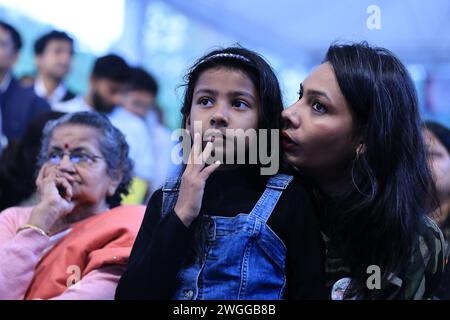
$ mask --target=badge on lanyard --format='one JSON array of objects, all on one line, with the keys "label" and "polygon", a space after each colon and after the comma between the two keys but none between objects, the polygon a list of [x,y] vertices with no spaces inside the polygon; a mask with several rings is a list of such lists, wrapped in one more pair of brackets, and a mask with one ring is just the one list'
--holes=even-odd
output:
[{"label": "badge on lanyard", "polygon": [[332,300],[343,300],[345,292],[349,285],[351,281],[351,278],[347,277],[341,279],[336,282],[335,283],[332,288],[331,295]]}]

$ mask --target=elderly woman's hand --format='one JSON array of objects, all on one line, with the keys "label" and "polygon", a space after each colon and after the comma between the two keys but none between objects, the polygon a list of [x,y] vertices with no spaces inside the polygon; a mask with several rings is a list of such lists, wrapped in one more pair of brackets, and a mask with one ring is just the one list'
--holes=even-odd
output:
[{"label": "elderly woman's hand", "polygon": [[28,223],[40,228],[48,234],[55,223],[74,209],[75,204],[72,200],[72,183],[74,182],[74,178],[69,174],[61,171],[54,167],[45,164],[40,171],[36,182],[38,193],[40,197],[40,202],[35,207],[32,212],[30,219]]}]

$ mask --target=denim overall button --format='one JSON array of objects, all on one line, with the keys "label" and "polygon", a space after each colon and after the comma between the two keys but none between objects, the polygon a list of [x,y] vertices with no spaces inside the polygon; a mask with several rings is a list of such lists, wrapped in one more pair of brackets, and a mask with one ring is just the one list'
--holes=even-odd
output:
[{"label": "denim overall button", "polygon": [[184,297],[188,300],[192,299],[193,295],[194,294],[192,290],[185,290],[184,293]]}]

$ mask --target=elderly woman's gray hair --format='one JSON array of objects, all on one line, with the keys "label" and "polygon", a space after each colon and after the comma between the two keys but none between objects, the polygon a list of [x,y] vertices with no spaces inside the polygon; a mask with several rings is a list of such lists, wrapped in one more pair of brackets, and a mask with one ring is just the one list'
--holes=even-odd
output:
[{"label": "elderly woman's gray hair", "polygon": [[48,159],[48,147],[54,131],[58,127],[71,124],[74,125],[85,125],[97,129],[101,134],[98,138],[101,153],[104,158],[107,165],[107,172],[113,178],[117,178],[121,173],[122,179],[114,195],[105,199],[111,208],[119,206],[123,195],[127,195],[132,176],[133,167],[133,163],[129,156],[129,147],[124,136],[118,129],[114,127],[106,116],[96,112],[79,112],[66,115],[56,120],[49,121],[45,127],[43,133],[41,148],[38,161],[39,170]]}]

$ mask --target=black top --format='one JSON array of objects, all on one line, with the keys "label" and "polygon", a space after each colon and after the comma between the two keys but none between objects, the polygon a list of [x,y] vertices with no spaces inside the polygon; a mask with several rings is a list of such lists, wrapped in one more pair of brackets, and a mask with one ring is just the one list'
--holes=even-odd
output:
[{"label": "black top", "polygon": [[[161,220],[162,191],[158,190],[153,195],[148,205],[142,225],[134,245],[127,268],[119,283],[116,293],[116,299],[170,299],[175,292],[176,276],[188,251],[193,234],[192,229],[185,227],[173,210]],[[268,225],[281,239],[287,247],[286,268],[287,283],[285,295],[285,299],[325,299],[329,297],[325,290],[325,284],[323,246],[318,222],[316,218],[309,198],[299,181],[293,180],[280,198],[268,221]],[[254,206],[261,196],[265,188],[267,177],[261,177],[243,169],[227,171],[217,171],[212,174],[206,183],[200,215],[204,214],[232,217],[240,213],[250,213]]]}]

